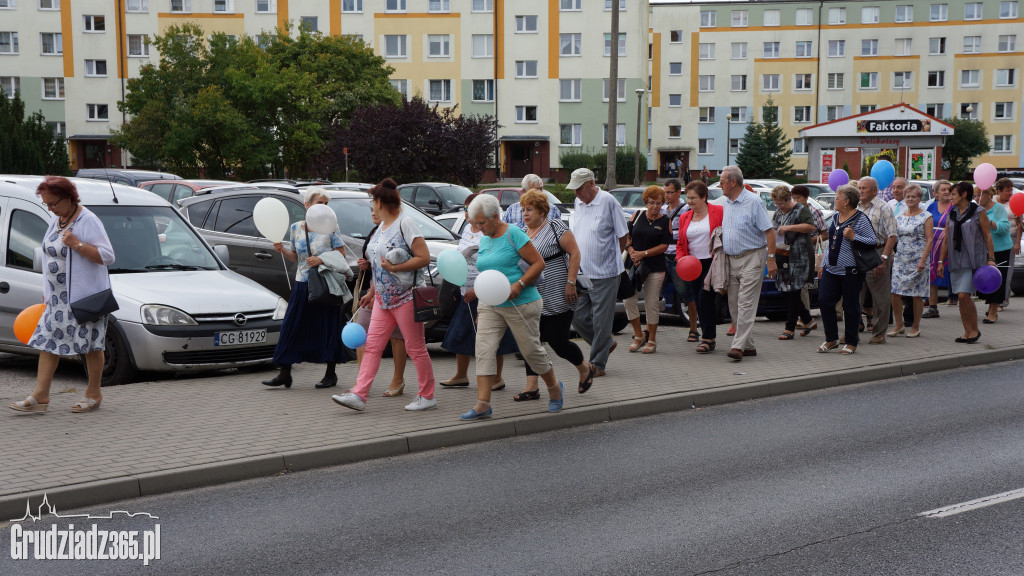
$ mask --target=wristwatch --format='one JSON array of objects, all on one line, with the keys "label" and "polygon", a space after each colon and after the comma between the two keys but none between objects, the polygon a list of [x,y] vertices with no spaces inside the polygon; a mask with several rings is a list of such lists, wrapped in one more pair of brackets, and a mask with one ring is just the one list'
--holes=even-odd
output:
[{"label": "wristwatch", "polygon": [[76,249],[78,251],[80,251],[84,245],[82,241],[79,241],[79,242]]},{"label": "wristwatch", "polygon": [[521,279],[517,281],[521,286],[523,288],[527,287],[527,286]]},{"label": "wristwatch", "polygon": [[774,259],[776,255],[773,252],[772,254],[768,254],[767,257],[770,258]]},{"label": "wristwatch", "polygon": [[576,283],[575,281],[567,280],[567,284],[574,286],[576,285]]},{"label": "wristwatch", "polygon": [[882,254],[881,257],[884,260],[888,260],[889,258],[889,256],[884,254]]}]

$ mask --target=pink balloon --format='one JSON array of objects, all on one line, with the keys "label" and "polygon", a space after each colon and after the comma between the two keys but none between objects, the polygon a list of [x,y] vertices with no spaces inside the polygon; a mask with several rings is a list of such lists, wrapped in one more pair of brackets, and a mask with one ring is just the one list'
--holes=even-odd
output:
[{"label": "pink balloon", "polygon": [[991,187],[995,181],[997,174],[996,169],[991,163],[982,163],[975,168],[974,173],[974,182],[981,190],[985,190]]}]

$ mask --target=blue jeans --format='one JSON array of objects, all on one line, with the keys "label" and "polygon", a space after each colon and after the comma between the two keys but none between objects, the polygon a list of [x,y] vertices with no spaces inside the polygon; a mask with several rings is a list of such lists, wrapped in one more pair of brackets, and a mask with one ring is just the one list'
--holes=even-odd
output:
[{"label": "blue jeans", "polygon": [[826,342],[838,341],[838,325],[836,305],[841,297],[843,301],[845,328],[845,341],[847,345],[856,346],[859,342],[858,330],[860,321],[860,315],[859,294],[864,282],[864,275],[850,268],[845,276],[836,275],[824,270],[819,283],[819,303]]},{"label": "blue jeans", "polygon": [[611,278],[591,279],[594,287],[580,295],[572,324],[577,333],[591,346],[590,355],[590,361],[599,368],[605,369],[607,362],[610,348],[613,342],[612,335],[616,299],[619,283],[619,275]]}]

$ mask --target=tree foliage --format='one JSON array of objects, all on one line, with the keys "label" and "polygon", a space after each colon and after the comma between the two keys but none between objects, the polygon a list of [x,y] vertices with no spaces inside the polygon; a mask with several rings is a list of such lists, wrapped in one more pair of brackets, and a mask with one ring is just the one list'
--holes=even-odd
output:
[{"label": "tree foliage", "polygon": [[287,29],[265,37],[262,47],[251,37],[236,39],[219,32],[207,39],[202,29],[192,23],[172,27],[152,41],[161,56],[158,65],[146,64],[137,77],[128,81],[128,94],[118,107],[131,117],[114,136],[115,143],[128,150],[140,166],[162,167],[184,175],[204,174],[214,179],[231,175],[245,179],[281,173],[286,168],[291,176],[308,175],[313,159],[324,149],[330,126],[347,121],[356,108],[380,101],[397,103],[399,96],[387,81],[392,69],[363,42],[346,36],[333,37],[305,31],[293,37]]},{"label": "tree foliage", "polygon": [[774,103],[773,99],[769,98],[762,108],[762,122],[753,122],[749,123],[739,152],[736,157],[736,164],[747,178],[782,178],[790,175],[793,169],[790,160],[792,152],[790,140],[778,123],[778,108]]},{"label": "tree foliage", "polygon": [[70,162],[67,145],[62,135],[57,134],[48,126],[42,113],[38,111],[26,116],[24,103],[17,92],[12,100],[0,91],[0,173],[13,174],[64,175],[70,174]]},{"label": "tree foliage", "polygon": [[493,116],[459,115],[455,107],[445,108],[430,105],[417,95],[398,106],[379,104],[356,109],[347,125],[335,125],[326,154],[321,156],[317,165],[320,171],[335,178],[343,174],[345,168],[343,150],[348,147],[350,167],[358,171],[362,181],[377,182],[389,176],[399,182],[430,180],[457,183],[467,186],[476,186],[491,163],[497,128]]},{"label": "tree foliage", "polygon": [[955,134],[946,137],[942,153],[942,160],[949,163],[950,175],[951,180],[973,179],[970,166],[973,159],[989,152],[990,148],[985,124],[981,121],[967,118],[947,118],[943,121],[953,125]]}]

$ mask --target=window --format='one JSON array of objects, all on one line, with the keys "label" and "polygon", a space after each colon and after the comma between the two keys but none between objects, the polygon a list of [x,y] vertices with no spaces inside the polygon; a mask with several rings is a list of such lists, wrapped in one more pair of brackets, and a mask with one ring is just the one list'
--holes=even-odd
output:
[{"label": "window", "polygon": [[516,29],[516,33],[534,33],[538,32],[537,15],[522,15],[515,17]]},{"label": "window", "polygon": [[878,44],[878,39],[865,39],[860,42],[862,43],[861,56],[877,56]]},{"label": "window", "polygon": [[699,138],[698,141],[698,154],[705,155],[709,155],[714,153],[714,138]]},{"label": "window", "polygon": [[[472,12],[493,12],[493,0],[473,0],[472,8]],[[563,0],[563,6],[565,3]]]},{"label": "window", "polygon": [[980,70],[961,70],[961,80],[960,84],[962,88],[969,87],[980,87]]},{"label": "window", "polygon": [[877,72],[861,72],[860,75],[860,88],[863,89],[871,89],[869,90],[877,89]]},{"label": "window", "polygon": [[792,148],[793,154],[799,155],[803,155],[807,154],[806,142],[805,138],[793,138],[792,141]]},{"label": "window", "polygon": [[747,75],[731,75],[731,86],[730,90],[735,92],[738,91],[747,91]]},{"label": "window", "polygon": [[441,80],[429,80],[428,86],[429,90],[429,100],[435,102],[447,102],[451,101],[451,80],[447,79]]},{"label": "window", "polygon": [[794,89],[798,91],[812,90],[812,74],[807,73],[803,74],[794,74]]},{"label": "window", "polygon": [[107,64],[106,60],[91,60],[87,59],[85,62],[85,76],[107,76]]},{"label": "window", "polygon": [[973,2],[965,4],[964,12],[964,20],[978,20],[982,19],[982,2]]},{"label": "window", "polygon": [[39,5],[40,10],[60,10],[60,0],[40,0]]},{"label": "window", "polygon": [[764,74],[762,77],[762,92],[774,92],[779,90],[780,80],[780,74]]},{"label": "window", "polygon": [[402,95],[403,99],[408,99],[408,81],[404,79],[388,79],[393,88]]},{"label": "window", "polygon": [[708,27],[712,28],[716,27],[716,11],[712,10],[704,10],[700,12],[700,28]]},{"label": "window", "polygon": [[407,9],[406,0],[385,0],[385,12],[405,12]]},{"label": "window", "polygon": [[779,26],[781,17],[780,10],[774,9],[769,9],[764,11],[763,16],[763,25],[767,27],[772,26]]},{"label": "window", "polygon": [[450,57],[450,36],[446,34],[432,34],[427,35],[428,47],[428,57]]},{"label": "window", "polygon": [[997,69],[995,75],[995,83],[996,87],[1005,87],[1014,86],[1016,83],[1016,69]]},{"label": "window", "polygon": [[[618,56],[623,58],[626,54],[626,34],[620,32],[618,38]],[[604,34],[604,56],[611,56],[611,34]]]},{"label": "window", "polygon": [[564,33],[560,35],[560,56],[580,56],[582,47],[581,42],[581,33]]},{"label": "window", "polygon": [[828,43],[828,57],[845,57],[845,40],[830,40]]},{"label": "window", "polygon": [[41,33],[41,51],[43,55],[59,55],[63,54],[62,37],[62,33]]},{"label": "window", "polygon": [[87,121],[108,121],[108,104],[87,104]]},{"label": "window", "polygon": [[[616,125],[616,142],[617,146],[622,146],[626,144],[625,133],[625,129],[626,125],[621,123]],[[603,124],[603,146],[607,146],[608,142],[608,124]]]},{"label": "window", "polygon": [[[617,83],[616,100],[619,102],[626,102],[626,80],[621,78],[616,81]],[[603,94],[602,99],[605,103],[609,101],[609,79],[603,79]]]},{"label": "window", "polygon": [[827,88],[831,90],[840,90],[844,89],[845,85],[844,78],[844,73],[829,73],[827,79]]},{"label": "window", "polygon": [[682,62],[669,62],[669,75],[682,75]]},{"label": "window", "polygon": [[15,93],[20,92],[20,77],[0,77],[0,93],[4,94],[8,98],[13,100]]},{"label": "window", "polygon": [[128,35],[128,56],[133,57],[149,57],[149,46],[146,35]]},{"label": "window", "polygon": [[560,124],[560,139],[559,144],[562,146],[581,146],[581,140],[582,124]]},{"label": "window", "polygon": [[979,107],[977,102],[966,102],[960,104],[960,115],[961,119],[978,119],[979,111]]},{"label": "window", "polygon": [[670,43],[682,43],[683,39],[683,30],[670,30]]},{"label": "window", "polygon": [[669,94],[669,107],[682,107],[682,94]]},{"label": "window", "polygon": [[472,100],[478,102],[494,102],[495,87],[495,83],[493,79],[482,79],[480,80],[473,80],[472,87],[473,91],[472,96]]},{"label": "window", "polygon": [[83,15],[84,23],[84,32],[105,32],[105,17],[98,15]]},{"label": "window", "polygon": [[[357,13],[363,11],[363,0],[343,0],[342,5],[342,12],[347,13]],[[260,11],[258,5],[257,11]]]},{"label": "window", "polygon": [[515,62],[516,74],[516,78],[537,78],[537,60],[521,60]]},{"label": "window", "polygon": [[577,102],[581,100],[581,79],[560,79],[559,83],[560,87],[560,91],[559,100],[565,102]]},{"label": "window", "polygon": [[682,137],[682,129],[681,125],[668,125],[668,138],[673,139],[677,139]]},{"label": "window", "polygon": [[715,59],[715,43],[699,43],[699,59],[704,60],[711,60]]},{"label": "window", "polygon": [[942,103],[930,103],[925,106],[926,110],[926,114],[938,118],[944,118],[944,107]]},{"label": "window", "polygon": [[947,21],[948,17],[948,4],[932,4],[930,7],[929,20],[934,22],[937,21]]},{"label": "window", "polygon": [[1012,152],[1012,135],[995,135],[993,138],[993,152],[997,153],[1004,152]]},{"label": "window", "polygon": [[47,222],[29,212],[15,209],[11,211],[10,233],[6,255],[7,266],[13,268],[20,268],[32,271],[35,249],[41,246],[48,226]]},{"label": "window", "polygon": [[939,70],[937,71],[929,71],[928,74],[927,86],[930,88],[942,88],[945,86],[944,79],[944,71]]},{"label": "window", "polygon": [[699,116],[698,123],[715,123],[715,108],[711,107],[699,107]]},{"label": "window", "polygon": [[929,54],[934,55],[940,55],[946,53],[946,37],[933,37],[929,39]]},{"label": "window", "polygon": [[878,6],[871,6],[867,7],[863,7],[862,10],[861,23],[866,24],[870,24],[879,23],[880,19],[880,10]]},{"label": "window", "polygon": [[731,13],[731,27],[748,27],[748,11],[744,10],[733,10]]},{"label": "window", "polygon": [[234,0],[214,0],[214,6],[213,10],[216,14],[217,12],[224,13],[229,13],[234,12]]},{"label": "window", "polygon": [[826,107],[826,121],[832,121],[840,119],[842,116],[842,106],[833,105]]},{"label": "window", "polygon": [[1013,19],[1017,18],[1018,12],[1018,1],[1004,1],[1000,3],[999,19]]},{"label": "window", "polygon": [[844,25],[846,21],[846,11],[845,7],[839,7],[837,8],[829,8],[828,17],[828,25]]},{"label": "window", "polygon": [[913,5],[897,5],[896,10],[895,21],[898,23],[908,23],[913,22]]},{"label": "window", "polygon": [[439,12],[446,13],[450,11],[450,0],[429,0],[428,5],[428,12]]},{"label": "window", "polygon": [[739,153],[740,149],[740,138],[733,138],[729,140],[729,153],[734,155]]},{"label": "window", "polygon": [[780,42],[763,42],[763,58],[778,58],[780,53]]},{"label": "window", "polygon": [[912,38],[897,38],[895,41],[895,50],[894,54],[897,56],[907,56],[912,54]]},{"label": "window", "polygon": [[813,41],[796,41],[796,58],[810,58],[814,56],[813,49]]},{"label": "window", "polygon": [[385,58],[403,58],[407,57],[407,36],[403,35],[385,35],[384,40],[385,49],[384,54]]},{"label": "window", "polygon": [[560,5],[560,9],[563,11],[578,11],[582,10],[581,5],[582,0],[561,0]]},{"label": "window", "polygon": [[731,44],[732,59],[747,59],[747,42],[735,42]]},{"label": "window", "polygon": [[[612,4],[612,0],[605,0],[605,4],[604,11],[612,11],[613,6]],[[619,7],[620,11],[626,11],[626,0],[619,0]]]},{"label": "window", "polygon": [[170,12],[175,12],[180,13],[187,12],[191,12],[191,0],[170,0]]},{"label": "window", "polygon": [[912,72],[908,71],[901,71],[899,72],[894,72],[892,86],[893,90],[913,90],[912,76]]},{"label": "window", "polygon": [[52,130],[54,136],[60,136],[66,138],[66,122],[46,122],[47,126]]},{"label": "window", "polygon": [[812,121],[811,110],[811,106],[795,106],[793,109],[793,123],[808,123]]},{"label": "window", "polygon": [[19,53],[19,47],[18,32],[0,32],[0,54],[15,54]]},{"label": "window", "polygon": [[998,41],[998,52],[1014,52],[1016,43],[1016,35],[1000,35]]},{"label": "window", "polygon": [[493,57],[493,35],[489,34],[474,34],[472,37],[472,58],[488,58]]},{"label": "window", "polygon": [[314,16],[301,16],[300,19],[300,31],[314,32],[318,30],[318,17]]},{"label": "window", "polygon": [[964,36],[964,44],[963,53],[967,54],[970,53],[980,53],[981,49],[981,36]]},{"label": "window", "polygon": [[[126,5],[126,12],[148,12],[148,0],[127,0]],[[270,0],[262,0],[266,2]]]},{"label": "window", "polygon": [[700,92],[715,92],[715,75],[699,75],[698,80],[698,88]]},{"label": "window", "polygon": [[872,104],[873,105],[861,105],[859,108],[859,114],[865,114],[873,111],[877,109],[877,106]]},{"label": "window", "polygon": [[809,26],[813,25],[813,10],[806,8],[801,8],[796,10],[795,21],[796,25],[801,26]]},{"label": "window", "polygon": [[994,119],[999,120],[1013,120],[1013,114],[1014,102],[996,102],[994,109]]}]

